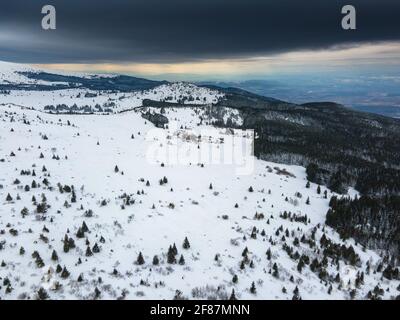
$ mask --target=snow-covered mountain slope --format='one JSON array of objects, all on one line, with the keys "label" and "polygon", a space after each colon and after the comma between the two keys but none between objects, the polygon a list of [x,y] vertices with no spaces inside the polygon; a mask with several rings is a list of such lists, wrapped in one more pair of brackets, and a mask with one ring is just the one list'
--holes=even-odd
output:
[{"label": "snow-covered mountain slope", "polygon": [[0,84],[45,84],[39,81],[30,79],[22,74],[22,72],[35,72],[36,70],[35,68],[28,66],[0,61]]},{"label": "snow-covered mountain slope", "polygon": [[74,89],[47,91],[35,91],[31,90],[27,91],[22,90],[14,91],[10,94],[0,94],[0,104],[13,104],[17,106],[21,106],[43,111],[57,113],[116,113],[132,109],[136,107],[141,106],[144,99],[149,99],[159,101],[166,99],[171,102],[177,102],[184,98],[184,103],[197,104],[209,104],[217,102],[221,94],[206,88],[198,87],[190,84],[178,83],[167,85],[162,85],[153,89],[149,90],[128,93],[120,92],[111,93],[109,92],[96,92],[85,89]]},{"label": "snow-covered mountain slope", "polygon": [[[181,152],[177,159],[206,150],[205,155],[230,154],[237,144],[231,135],[239,137],[238,143],[251,147],[251,136],[246,132],[214,128],[199,120],[199,111],[195,108],[180,108],[168,110],[163,114],[169,119],[168,129],[158,129],[141,117],[141,110],[111,115],[55,115],[20,108],[9,104],[0,107],[0,263],[0,298],[32,299],[49,297],[53,299],[116,299],[229,298],[233,292],[238,299],[341,299],[373,297],[391,298],[398,295],[399,281],[382,278],[382,260],[377,253],[366,249],[350,240],[342,241],[332,229],[323,224],[332,192],[313,184],[308,186],[304,167],[283,165],[254,159],[254,168],[249,175],[237,175],[237,163],[223,164],[199,157],[191,162],[174,161],[165,156],[165,150]],[[21,99],[12,103],[40,108],[35,99],[13,94],[9,98]],[[156,93],[148,92],[148,96],[174,95],[173,86]],[[199,90],[198,98],[215,99],[215,95]],[[125,107],[135,105],[131,95]],[[54,102],[70,98],[53,96]],[[71,102],[80,100],[73,93]]]},{"label": "snow-covered mountain slope", "polygon": [[[50,73],[55,71],[42,69],[28,65],[0,61],[0,85],[2,84],[29,85],[35,84],[38,85],[47,85],[66,84],[68,83],[57,81],[52,81],[38,80],[28,76],[29,73],[36,74],[42,72],[48,72]],[[100,74],[78,73],[71,73],[63,71],[57,71],[57,75],[66,76],[73,76],[88,79],[99,77],[106,77],[111,78],[117,76],[110,74]]]},{"label": "snow-covered mountain slope", "polygon": [[[178,102],[184,104],[208,105],[217,103],[224,95],[218,91],[188,83],[167,83],[141,90],[130,90],[122,92],[112,88],[118,88],[122,85],[118,81],[124,83],[129,80],[134,81],[139,78],[126,77],[122,80],[116,75],[107,75],[63,73],[50,74],[43,70],[22,65],[0,62],[0,105],[11,104],[32,109],[54,113],[116,113],[132,109],[142,105],[143,99],[149,99],[157,101]],[[84,82],[88,79],[94,79],[99,82],[82,85],[79,81]],[[102,88],[106,86],[111,90],[96,90],[92,88]],[[137,80],[145,82],[148,88],[150,80],[141,79]],[[36,79],[34,75],[46,74]],[[114,84],[115,80],[119,83]]]}]

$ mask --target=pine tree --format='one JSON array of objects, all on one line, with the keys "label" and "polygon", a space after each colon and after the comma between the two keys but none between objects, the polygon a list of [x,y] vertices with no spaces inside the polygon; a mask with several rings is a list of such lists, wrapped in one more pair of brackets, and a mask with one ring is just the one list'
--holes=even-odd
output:
[{"label": "pine tree", "polygon": [[189,249],[190,248],[190,244],[187,237],[185,237],[183,244],[183,248],[185,249]]},{"label": "pine tree", "polygon": [[237,300],[236,296],[235,295],[235,291],[233,288],[229,299],[230,300]]},{"label": "pine tree", "polygon": [[254,281],[253,281],[250,288],[250,292],[253,294],[256,294],[256,287]]},{"label": "pine tree", "polygon": [[44,178],[42,182],[45,186],[49,186],[49,182],[47,178]]},{"label": "pine tree", "polygon": [[269,247],[266,253],[267,257],[267,260],[271,260],[271,251]]},{"label": "pine tree", "polygon": [[310,205],[310,201],[309,196],[306,201],[306,205]]},{"label": "pine tree", "polygon": [[276,263],[274,263],[273,267],[273,271],[272,275],[276,278],[279,278],[279,273],[278,268]]},{"label": "pine tree", "polygon": [[317,194],[320,194],[321,192],[320,184],[319,186],[318,184],[317,190]]},{"label": "pine tree", "polygon": [[167,261],[169,264],[173,264],[176,263],[176,260],[174,251],[172,247],[170,246],[168,250],[167,257]]},{"label": "pine tree", "polygon": [[296,286],[293,292],[294,296],[293,294],[292,300],[301,300],[301,298],[299,294],[299,290],[297,286]]},{"label": "pine tree", "polygon": [[252,186],[250,186],[248,190],[249,192],[253,192],[254,191]]},{"label": "pine tree", "polygon": [[100,297],[101,293],[101,291],[96,287],[94,291],[94,298],[97,299]]},{"label": "pine tree", "polygon": [[181,255],[178,263],[181,265],[184,265],[185,263],[185,261],[183,255]]},{"label": "pine tree", "polygon": [[56,273],[60,273],[62,270],[62,268],[59,263],[56,268]]},{"label": "pine tree", "polygon": [[299,262],[297,266],[297,270],[301,273],[304,266],[304,262],[302,258],[299,260]]},{"label": "pine tree", "polygon": [[12,292],[13,290],[12,286],[9,284],[8,285],[6,288],[5,293],[8,294]]},{"label": "pine tree", "polygon": [[139,255],[138,255],[136,263],[139,265],[143,265],[145,262],[145,261],[141,252],[139,252]]},{"label": "pine tree", "polygon": [[42,287],[38,290],[37,295],[38,300],[47,300],[49,297],[48,292],[47,294],[46,290]]},{"label": "pine tree", "polygon": [[53,261],[58,261],[58,256],[56,251],[54,250],[53,250],[51,258]]},{"label": "pine tree", "polygon": [[82,226],[83,227],[81,227],[83,232],[88,232],[89,230],[85,222],[86,221],[83,221]]},{"label": "pine tree", "polygon": [[235,285],[238,281],[238,276],[235,274],[232,279],[232,281]]},{"label": "pine tree", "polygon": [[99,253],[100,251],[100,249],[97,243],[95,243],[92,249],[93,253]]},{"label": "pine tree", "polygon": [[71,199],[71,203],[76,203],[77,199],[76,198],[76,194],[74,189],[72,190]]},{"label": "pine tree", "polygon": [[116,165],[114,169],[114,172],[117,173],[119,172],[119,169],[117,165]]},{"label": "pine tree", "polygon": [[64,279],[68,278],[70,274],[66,267],[64,266],[63,270],[62,271],[60,276]]},{"label": "pine tree", "polygon": [[84,238],[84,233],[81,227],[80,226],[76,234],[77,238]]},{"label": "pine tree", "polygon": [[10,281],[8,277],[5,277],[3,281],[3,285],[5,286],[10,285]]},{"label": "pine tree", "polygon": [[93,255],[92,251],[88,245],[86,251],[86,256],[89,257]]},{"label": "pine tree", "polygon": [[306,188],[310,188],[310,183],[311,182],[307,181],[306,186]]},{"label": "pine tree", "polygon": [[70,249],[69,243],[68,239],[69,240],[67,235],[65,235],[64,242],[63,251],[66,253],[68,253]]},{"label": "pine tree", "polygon": [[332,285],[330,285],[328,289],[328,294],[330,295],[331,294],[333,289]]},{"label": "pine tree", "polygon": [[176,255],[178,254],[178,251],[175,243],[174,243],[172,248],[175,256]]},{"label": "pine tree", "polygon": [[255,227],[254,226],[252,230],[251,237],[252,239],[256,239],[257,237],[257,231]]},{"label": "pine tree", "polygon": [[76,247],[74,239],[71,237],[68,239],[68,244],[70,249],[72,249]]},{"label": "pine tree", "polygon": [[153,262],[152,260],[153,265],[159,265],[159,259],[157,255],[156,254],[153,258]]},{"label": "pine tree", "polygon": [[9,202],[11,202],[13,199],[9,193],[8,194],[6,198],[6,201]]},{"label": "pine tree", "polygon": [[21,211],[21,214],[24,219],[27,214],[28,216],[28,210],[25,206]]}]

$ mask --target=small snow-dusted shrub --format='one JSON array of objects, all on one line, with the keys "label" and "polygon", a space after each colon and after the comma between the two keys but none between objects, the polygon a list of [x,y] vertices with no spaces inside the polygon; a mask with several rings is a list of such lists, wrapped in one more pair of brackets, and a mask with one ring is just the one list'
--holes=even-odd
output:
[{"label": "small snow-dusted shrub", "polygon": [[207,285],[204,287],[196,287],[192,289],[192,297],[195,299],[217,300],[227,300],[229,296],[227,292],[226,291],[225,286],[222,285],[217,287],[217,288],[211,285]]},{"label": "small snow-dusted shrub", "polygon": [[135,295],[138,297],[144,297],[145,295],[146,294],[142,291],[139,291],[135,292]]},{"label": "small snow-dusted shrub", "polygon": [[90,210],[86,210],[84,214],[85,217],[93,217],[93,210],[89,209]]}]

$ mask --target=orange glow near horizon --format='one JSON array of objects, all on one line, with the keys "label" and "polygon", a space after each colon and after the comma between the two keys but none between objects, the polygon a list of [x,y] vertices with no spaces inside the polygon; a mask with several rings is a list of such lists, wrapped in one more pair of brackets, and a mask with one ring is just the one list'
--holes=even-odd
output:
[{"label": "orange glow near horizon", "polygon": [[325,67],[330,67],[363,64],[399,64],[400,56],[400,42],[385,42],[387,43],[367,44],[346,48],[334,48],[329,50],[307,51],[300,51],[261,57],[236,59],[207,60],[195,62],[169,63],[104,63],[82,64],[70,63],[72,64],[43,64],[37,65],[44,69],[80,72],[95,73],[134,74],[152,76],[168,74],[224,75],[259,74],[265,74],[289,70],[301,70],[302,68]]}]

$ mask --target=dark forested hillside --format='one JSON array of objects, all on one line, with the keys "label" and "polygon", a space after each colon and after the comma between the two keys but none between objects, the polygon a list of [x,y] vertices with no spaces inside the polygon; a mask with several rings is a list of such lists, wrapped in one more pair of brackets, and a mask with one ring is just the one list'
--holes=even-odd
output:
[{"label": "dark forested hillside", "polygon": [[[244,120],[243,127],[255,129],[258,137],[255,142],[255,155],[262,159],[284,163],[302,165],[307,168],[307,176],[310,181],[328,186],[331,190],[341,193],[346,193],[349,187],[355,187],[364,197],[354,202],[342,200],[341,210],[330,211],[328,221],[331,226],[338,230],[341,235],[354,237],[366,246],[387,250],[392,254],[399,257],[400,239],[399,235],[400,169],[400,120],[352,110],[332,102],[320,102],[295,105],[276,100],[271,100],[251,94],[247,97],[244,91],[227,90],[226,99],[220,102],[219,106],[229,106],[240,109]],[[357,223],[366,224],[362,229],[356,227]]]},{"label": "dark forested hillside", "polygon": [[343,238],[352,238],[370,248],[387,251],[389,261],[394,265],[399,256],[400,245],[400,197],[396,196],[386,196],[379,198],[375,198],[367,196],[362,196],[361,198],[352,200],[347,198],[339,199],[333,197],[330,202],[330,207],[326,219],[326,223],[336,229]]}]

